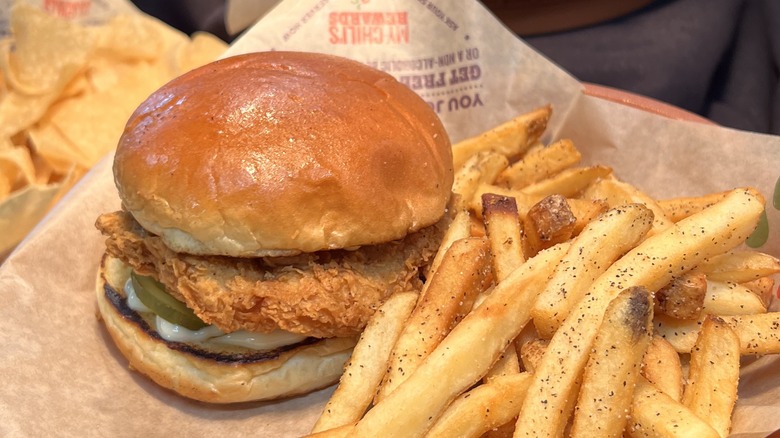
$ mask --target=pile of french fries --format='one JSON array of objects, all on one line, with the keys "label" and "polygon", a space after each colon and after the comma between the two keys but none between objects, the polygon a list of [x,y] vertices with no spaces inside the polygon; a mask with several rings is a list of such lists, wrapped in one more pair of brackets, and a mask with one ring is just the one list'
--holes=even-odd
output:
[{"label": "pile of french fries", "polygon": [[407,437],[643,436],[726,437],[730,432],[742,356],[780,353],[780,312],[767,312],[780,262],[774,257],[742,246],[755,228],[764,208],[764,198],[752,187],[691,198],[658,201],[620,179],[607,166],[579,166],[581,155],[571,141],[563,139],[543,146],[540,142],[552,110],[545,106],[455,145],[454,216],[421,293],[394,294],[377,312],[362,335],[341,380],[312,431],[312,436]]}]

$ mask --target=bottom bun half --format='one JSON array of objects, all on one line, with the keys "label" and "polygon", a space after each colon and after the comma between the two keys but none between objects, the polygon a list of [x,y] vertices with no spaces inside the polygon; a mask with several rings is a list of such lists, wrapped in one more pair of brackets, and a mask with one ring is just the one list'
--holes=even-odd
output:
[{"label": "bottom bun half", "polygon": [[276,399],[310,392],[338,382],[355,342],[353,338],[308,339],[295,344],[261,352],[250,351],[223,353],[202,349],[196,344],[166,341],[157,334],[141,316],[127,306],[123,289],[131,270],[119,260],[106,255],[102,260],[97,279],[97,302],[99,315],[115,344],[129,362],[130,367],[147,376],[159,385],[188,398],[213,403],[230,403]]}]

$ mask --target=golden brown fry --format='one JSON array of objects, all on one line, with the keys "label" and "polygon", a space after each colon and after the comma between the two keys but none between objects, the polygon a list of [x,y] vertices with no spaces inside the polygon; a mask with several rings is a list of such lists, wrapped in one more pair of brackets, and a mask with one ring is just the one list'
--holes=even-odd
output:
[{"label": "golden brown fry", "polygon": [[683,397],[683,404],[699,417],[703,419],[717,431],[722,438],[729,435],[732,411],[736,402],[740,362],[740,342],[734,330],[724,321],[719,318],[710,315],[705,318],[695,346],[691,351],[688,377]]},{"label": "golden brown fry", "polygon": [[484,194],[494,194],[514,198],[517,205],[518,213],[522,219],[531,207],[542,198],[534,196],[527,195],[517,190],[506,189],[492,184],[480,184],[477,188],[473,197],[467,204],[468,209],[476,214],[476,216],[481,218],[483,216],[482,209],[482,198]]},{"label": "golden brown fry", "polygon": [[713,281],[708,281],[706,295],[703,305],[703,313],[712,315],[725,316],[751,314],[764,313],[767,309],[761,298],[756,295],[747,288],[738,284],[728,283]]},{"label": "golden brown fry", "polygon": [[519,155],[537,142],[546,129],[547,124],[552,113],[552,106],[545,106],[516,117],[477,136],[463,140],[453,145],[453,158],[454,168],[458,169],[473,155],[482,151],[494,151],[511,158]]},{"label": "golden brown fry", "polygon": [[608,269],[612,263],[643,239],[652,224],[652,214],[649,209],[639,204],[630,204],[609,211],[591,223],[573,240],[572,248],[557,267],[552,277],[534,304],[532,311],[535,326],[541,338],[550,339],[580,299],[584,297],[594,280]]},{"label": "golden brown fry", "polygon": [[437,437],[441,438],[458,437],[478,437],[511,421],[517,414],[530,382],[530,373],[518,373],[513,375],[499,376],[463,394],[453,401],[436,422],[426,436],[430,438]]},{"label": "golden brown fry", "polygon": [[571,432],[571,436],[584,437],[621,437],[628,419],[627,413],[631,407],[634,388],[639,377],[642,360],[652,335],[653,299],[645,287],[638,286],[625,289],[609,305],[595,339],[593,349],[583,374]]},{"label": "golden brown fry", "polygon": [[606,166],[596,165],[597,166],[575,168],[567,169],[547,179],[541,180],[531,185],[524,187],[521,192],[534,196],[543,197],[555,194],[559,194],[568,197],[576,197],[590,185],[599,179],[609,177],[612,173],[612,169]]},{"label": "golden brown fry", "polygon": [[517,335],[528,322],[530,306],[552,270],[568,249],[568,244],[562,244],[542,252],[527,261],[502,282],[498,284],[485,300],[461,321],[407,380],[388,396],[373,407],[356,426],[354,436],[370,437],[385,436],[422,436],[451,401],[481,378],[506,347]]},{"label": "golden brown fry", "polygon": [[354,430],[354,424],[351,424],[325,430],[317,432],[314,432],[305,436],[308,438],[347,438],[351,437]]},{"label": "golden brown fry", "polygon": [[707,291],[707,276],[700,272],[690,272],[673,279],[670,283],[658,290],[655,294],[658,312],[674,318],[683,319],[694,319],[698,318],[703,308],[703,305]]},{"label": "golden brown fry", "polygon": [[523,343],[520,349],[520,354],[524,369],[530,373],[534,373],[537,366],[545,352],[549,341],[542,339],[536,339]]},{"label": "golden brown fry", "polygon": [[580,161],[581,155],[571,140],[564,139],[553,143],[546,147],[530,150],[518,161],[514,163],[501,172],[496,180],[497,184],[516,189],[520,189],[538,181],[552,176],[559,172],[576,164]]},{"label": "golden brown fry", "polygon": [[[746,315],[725,316],[720,317],[734,329],[740,341],[740,351],[742,355],[780,354],[780,312],[765,313]],[[678,320],[658,315],[654,322],[656,333],[665,339],[680,353],[690,353],[695,343],[702,324],[701,320]]]},{"label": "golden brown fry", "polygon": [[362,416],[371,403],[386,369],[390,353],[398,337],[418,298],[418,294],[411,292],[395,293],[379,308],[369,321],[353,350],[350,360],[346,365],[338,386],[327,403],[321,415],[312,430],[312,434],[357,422]]},{"label": "golden brown fry", "polygon": [[680,359],[679,355],[672,345],[661,337],[656,335],[653,338],[643,358],[642,375],[646,379],[666,395],[678,402],[682,400],[684,378]]},{"label": "golden brown fry", "polygon": [[426,357],[448,333],[460,308],[460,303],[464,301],[473,301],[476,294],[481,292],[488,286],[490,269],[489,248],[487,240],[478,238],[466,238],[454,242],[447,251],[441,264],[435,275],[429,280],[430,286],[405,323],[404,327],[393,348],[387,365],[387,369],[376,397],[376,401],[380,401],[386,397],[408,378]]},{"label": "golden brown fry", "polygon": [[[471,216],[467,210],[458,210],[444,235],[440,244],[439,249],[432,262],[430,267],[426,273],[426,277],[430,278],[434,275],[442,261],[447,251],[453,243],[458,240],[470,237],[471,233]],[[426,282],[423,286],[420,295],[424,296],[430,286],[430,282]]]},{"label": "golden brown fry", "polygon": [[747,282],[739,283],[758,296],[761,300],[765,307],[768,307],[771,300],[774,289],[774,279],[770,277],[764,277]]},{"label": "golden brown fry", "polygon": [[589,223],[608,210],[609,206],[605,201],[599,200],[591,200],[579,198],[568,198],[567,200],[569,207],[572,211],[576,220],[573,230],[573,235],[578,235]]},{"label": "golden brown fry", "polygon": [[696,197],[683,197],[657,201],[660,207],[664,210],[667,217],[674,222],[677,222],[708,207],[721,200],[730,192],[724,190],[723,192],[713,193]]},{"label": "golden brown fry", "polygon": [[490,244],[494,272],[498,282],[505,278],[525,260],[522,247],[522,237],[517,206],[514,198],[487,193],[482,196],[483,212],[483,219]]},{"label": "golden brown fry", "polygon": [[[483,217],[491,249],[493,271],[497,282],[504,280],[513,271],[524,262],[525,258],[523,254],[521,232],[515,199],[486,193],[483,197]],[[506,349],[488,373],[486,379],[496,376],[512,374],[519,372],[519,362],[513,342]]]},{"label": "golden brown fry", "polygon": [[[648,238],[616,262],[594,282],[588,295],[581,300],[553,337],[545,355],[540,363],[518,419],[515,436],[560,436],[567,421],[561,417],[587,359],[596,332],[609,302],[624,288],[642,284],[650,290],[657,290],[672,279],[672,275],[678,275],[692,269],[703,260],[732,249],[743,242],[753,231],[764,208],[764,200],[755,189],[736,189],[720,202],[680,222],[675,226]],[[562,368],[567,373],[559,373]]]},{"label": "golden brown fry", "polygon": [[722,318],[735,330],[740,340],[740,350],[742,355],[753,355],[780,354],[780,312],[763,313],[765,314],[731,316]]},{"label": "golden brown fry", "polygon": [[572,237],[576,220],[565,198],[560,195],[550,195],[535,204],[528,212],[523,220],[523,227],[525,238],[524,253],[531,256],[546,248],[568,240]]},{"label": "golden brown fry", "polygon": [[[473,198],[467,204],[468,209],[473,212],[478,217],[482,217],[482,196],[487,193],[499,195],[514,198],[518,208],[518,213],[521,219],[524,219],[530,209],[535,204],[542,200],[545,196],[533,195],[529,195],[518,190],[507,189],[491,184],[480,184],[477,188]],[[567,202],[575,217],[576,221],[574,228],[574,234],[578,234],[585,225],[608,209],[606,202],[599,200],[594,200],[575,198],[567,198]]]},{"label": "golden brown fry", "polygon": [[604,178],[595,182],[585,190],[584,196],[591,199],[603,199],[612,207],[628,203],[639,203],[644,205],[653,211],[654,217],[653,227],[649,235],[657,233],[671,226],[673,222],[666,216],[665,212],[652,197],[641,191],[632,185],[628,183],[611,178]]},{"label": "golden brown fry", "polygon": [[508,166],[508,160],[506,156],[492,151],[483,151],[469,158],[459,170],[455,174],[452,188],[452,192],[459,195],[460,204],[458,208],[464,207],[467,201],[472,199],[479,185],[485,183],[493,183],[499,173]]},{"label": "golden brown fry", "polygon": [[471,237],[487,237],[487,232],[485,228],[484,222],[479,218],[473,215],[470,218],[470,226],[469,231]]},{"label": "golden brown fry", "polygon": [[698,269],[705,273],[709,280],[738,283],[748,282],[759,278],[771,276],[780,272],[780,260],[770,255],[756,251],[743,249],[744,250],[735,250],[709,259],[702,263]]},{"label": "golden brown fry", "polygon": [[704,438],[720,438],[719,433],[697,416],[689,409],[680,403],[673,400],[644,379],[640,378],[636,386],[631,412],[630,422],[626,430],[630,437],[672,437],[687,438],[691,437]]}]

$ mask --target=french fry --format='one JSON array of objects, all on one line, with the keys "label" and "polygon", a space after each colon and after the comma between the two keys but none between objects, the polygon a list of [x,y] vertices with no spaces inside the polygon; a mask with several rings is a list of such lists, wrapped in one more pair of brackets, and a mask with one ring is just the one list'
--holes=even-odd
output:
[{"label": "french fry", "polygon": [[642,376],[669,397],[678,402],[682,400],[684,378],[680,358],[678,353],[671,344],[661,337],[656,335],[652,339],[643,359]]},{"label": "french fry", "polygon": [[534,373],[537,366],[545,352],[549,341],[538,338],[523,343],[520,349],[520,356],[525,370],[530,373]]},{"label": "french fry", "polygon": [[505,155],[490,151],[483,151],[469,158],[455,175],[452,188],[452,192],[460,195],[459,199],[462,204],[457,207],[463,207],[468,200],[472,199],[479,185],[483,183],[492,183],[501,171],[505,169],[508,165],[508,160]]},{"label": "french fry", "polygon": [[[601,323],[607,304],[623,289],[640,284],[652,291],[658,290],[675,276],[690,270],[705,259],[730,250],[743,242],[753,232],[764,207],[764,199],[754,189],[735,189],[721,201],[666,230],[648,238],[616,262],[594,282],[588,295],[582,299],[554,335],[536,372],[516,425],[515,436],[560,436],[568,419],[562,417],[567,401],[572,397],[577,378],[584,367],[598,327]],[[567,373],[559,373],[562,368]]]},{"label": "french fry", "polygon": [[522,158],[502,171],[495,180],[497,184],[516,189],[520,189],[538,181],[552,176],[557,173],[578,163],[581,159],[581,155],[571,140],[563,139],[542,148],[528,150]]},{"label": "french fry", "polygon": [[723,199],[728,194],[728,190],[723,192],[713,193],[695,197],[683,197],[657,201],[660,207],[664,210],[667,217],[675,223],[710,206]]},{"label": "french fry", "polygon": [[592,221],[609,209],[609,205],[605,202],[601,200],[591,200],[579,198],[568,198],[567,202],[576,219],[573,230],[573,235],[577,235]]},{"label": "french fry", "polygon": [[523,226],[525,237],[524,253],[532,257],[541,250],[570,239],[573,234],[576,219],[564,197],[560,195],[550,195],[535,204],[528,212],[523,220]]},{"label": "french fry", "polygon": [[[515,199],[486,193],[483,197],[483,217],[491,249],[493,271],[497,282],[503,281],[513,271],[525,261],[525,257],[523,253],[521,232]],[[519,362],[514,343],[511,343],[503,353],[488,373],[485,379],[500,375],[513,374],[519,372]]]},{"label": "french fry", "polygon": [[530,382],[530,373],[517,373],[511,375],[499,376],[463,394],[453,401],[436,422],[426,436],[427,438],[472,437],[478,437],[511,421],[517,414]]},{"label": "french fry", "polygon": [[531,312],[533,317],[534,325],[542,338],[550,339],[580,299],[586,295],[588,289],[595,279],[609,268],[612,263],[643,239],[652,224],[652,214],[649,209],[639,204],[630,204],[609,211],[590,224],[573,240],[572,248],[565,256],[535,303]]},{"label": "french fry", "polygon": [[728,323],[735,331],[740,340],[740,350],[742,355],[755,355],[776,354],[780,354],[780,311],[753,315],[740,315],[721,318]]},{"label": "french fry", "polygon": [[340,427],[329,429],[317,432],[307,435],[308,438],[347,438],[351,437],[354,430],[354,424],[348,424]]},{"label": "french fry", "polygon": [[356,425],[354,437],[401,436],[417,437],[424,434],[452,400],[483,377],[501,353],[528,322],[530,306],[549,275],[568,249],[568,244],[561,244],[542,252],[519,267],[506,279],[498,284],[479,306],[475,307],[450,333],[413,373],[394,391],[374,406]]},{"label": "french fry", "polygon": [[[742,355],[755,355],[776,354],[780,353],[780,311],[748,315],[724,316],[720,317],[734,329],[740,341],[740,350]],[[656,333],[668,341],[680,353],[690,353],[696,341],[702,324],[701,320],[677,320],[660,316],[654,322]]]},{"label": "french fry", "polygon": [[[470,237],[471,227],[471,216],[467,210],[458,210],[443,237],[439,245],[439,249],[434,258],[429,269],[426,273],[426,277],[430,278],[434,275],[442,261],[447,251],[453,243],[458,240]],[[426,282],[423,286],[421,293],[421,297],[425,295],[431,282]]]},{"label": "french fry", "polygon": [[522,247],[522,238],[517,205],[514,198],[487,193],[482,196],[483,216],[492,256],[494,274],[499,282],[504,279],[525,260]]},{"label": "french fry", "polygon": [[652,197],[641,191],[629,183],[612,178],[605,178],[597,181],[587,188],[584,196],[593,199],[604,199],[612,207],[628,203],[641,203],[653,211],[654,217],[653,227],[649,235],[657,233],[671,226],[673,222],[667,217],[665,212]]},{"label": "french fry", "polygon": [[767,254],[752,250],[735,250],[707,260],[700,265],[698,269],[706,274],[709,280],[737,283],[742,283],[750,281],[780,273],[780,260]]},{"label": "french fry", "polygon": [[487,234],[484,223],[481,219],[471,214],[470,219],[470,225],[469,232],[471,237],[486,237]]},{"label": "french fry", "polygon": [[731,425],[731,416],[737,397],[740,361],[740,342],[735,332],[725,321],[710,315],[705,318],[696,343],[691,352],[688,377],[682,401],[692,412],[712,426],[723,437],[728,437]]},{"label": "french fry", "polygon": [[639,377],[642,360],[652,335],[653,300],[648,290],[640,286],[624,289],[609,305],[595,339],[593,349],[584,371],[571,432],[571,436],[584,437],[621,437],[628,419],[627,413],[631,407],[634,388]]},{"label": "french fry", "polygon": [[312,434],[357,422],[362,416],[371,403],[386,368],[390,352],[417,300],[418,294],[411,292],[401,292],[392,295],[377,311],[369,321],[353,350],[350,360],[346,365],[338,386],[327,403],[321,415],[312,430]]},{"label": "french fry", "polygon": [[704,438],[720,438],[718,432],[697,416],[689,409],[662,392],[644,379],[640,378],[635,388],[631,412],[630,423],[626,430],[630,437],[672,437],[687,438],[691,437]]},{"label": "french fry", "polygon": [[674,318],[683,319],[697,319],[703,309],[704,305],[705,297],[707,293],[707,280],[706,275],[700,272],[689,272],[681,276],[674,278],[670,283],[658,290],[655,294],[658,312]]},{"label": "french fry", "polygon": [[[524,219],[527,213],[531,208],[535,204],[544,198],[544,196],[534,195],[529,195],[518,190],[508,189],[492,184],[487,184],[483,183],[478,186],[473,198],[467,204],[468,209],[473,212],[478,217],[482,217],[482,196],[487,193],[499,195],[514,198],[518,208],[518,213],[521,219]],[[608,209],[608,205],[602,200],[593,200],[577,198],[567,198],[567,202],[575,217],[576,221],[574,228],[574,234],[578,234],[585,225]]]},{"label": "french fry", "polygon": [[767,309],[761,298],[756,295],[747,288],[738,284],[708,281],[706,295],[703,305],[703,313],[708,314],[722,316],[726,316],[750,314],[764,313]]},{"label": "french fry", "polygon": [[447,251],[441,264],[435,275],[429,279],[430,286],[407,320],[393,348],[386,366],[387,371],[383,378],[375,402],[382,401],[409,377],[431,351],[433,351],[450,330],[462,302],[467,301],[473,302],[476,295],[488,286],[490,269],[489,247],[486,239],[476,238],[466,238],[454,242]]},{"label": "french fry", "polygon": [[462,167],[468,158],[482,151],[494,151],[509,157],[518,156],[537,142],[544,132],[552,112],[552,106],[545,106],[514,118],[479,135],[459,142],[453,145],[453,163],[456,170]]},{"label": "french fry", "polygon": [[612,173],[612,169],[606,166],[596,165],[597,166],[584,167],[567,169],[546,179],[539,181],[520,190],[522,192],[528,195],[542,197],[557,194],[567,197],[576,197],[590,185],[599,179],[609,177]]},{"label": "french fry", "polygon": [[468,209],[476,214],[476,216],[481,218],[483,216],[482,207],[482,197],[486,194],[494,194],[506,197],[514,198],[517,205],[518,213],[522,219],[531,207],[543,197],[527,195],[517,190],[508,189],[492,184],[483,183],[478,186],[472,198],[467,204]]},{"label": "french fry", "polygon": [[764,277],[747,282],[739,283],[758,296],[761,300],[765,307],[768,307],[772,298],[775,283],[773,278],[769,277]]}]

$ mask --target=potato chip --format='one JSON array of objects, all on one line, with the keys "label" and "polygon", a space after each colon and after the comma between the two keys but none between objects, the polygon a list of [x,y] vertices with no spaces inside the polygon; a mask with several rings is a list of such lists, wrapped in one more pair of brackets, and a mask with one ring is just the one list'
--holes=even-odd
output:
[{"label": "potato chip", "polygon": [[95,48],[104,50],[111,56],[124,61],[155,60],[164,49],[160,34],[156,28],[150,25],[150,20],[138,15],[119,15],[114,17],[104,26],[99,27],[96,32],[97,39]]},{"label": "potato chip", "polygon": [[12,188],[20,188],[25,185],[32,184],[35,180],[35,171],[29,150],[25,147],[19,146],[15,146],[0,150],[0,175],[4,175],[10,184]]},{"label": "potato chip", "polygon": [[85,162],[89,160],[86,157],[75,145],[70,142],[56,126],[50,123],[45,123],[31,128],[27,131],[34,151],[55,171],[62,174],[68,171],[72,166],[74,162]]},{"label": "potato chip", "polygon": [[188,44],[179,45],[172,53],[174,54],[174,65],[180,73],[186,72],[217,58],[221,53],[225,51],[226,47],[224,42],[211,34],[201,32],[197,32],[192,37],[192,41]]},{"label": "potato chip", "polygon": [[14,91],[10,91],[0,102],[0,138],[10,138],[20,132],[40,119],[58,96],[54,93],[32,96],[20,94]]},{"label": "potato chip", "polygon": [[28,95],[39,95],[54,92],[60,83],[66,82],[80,71],[94,46],[95,34],[92,29],[51,16],[43,11],[25,3],[18,3],[12,8],[11,19],[11,28],[14,39],[15,50],[10,54],[10,65],[4,67],[4,72],[11,87],[18,92]]}]

